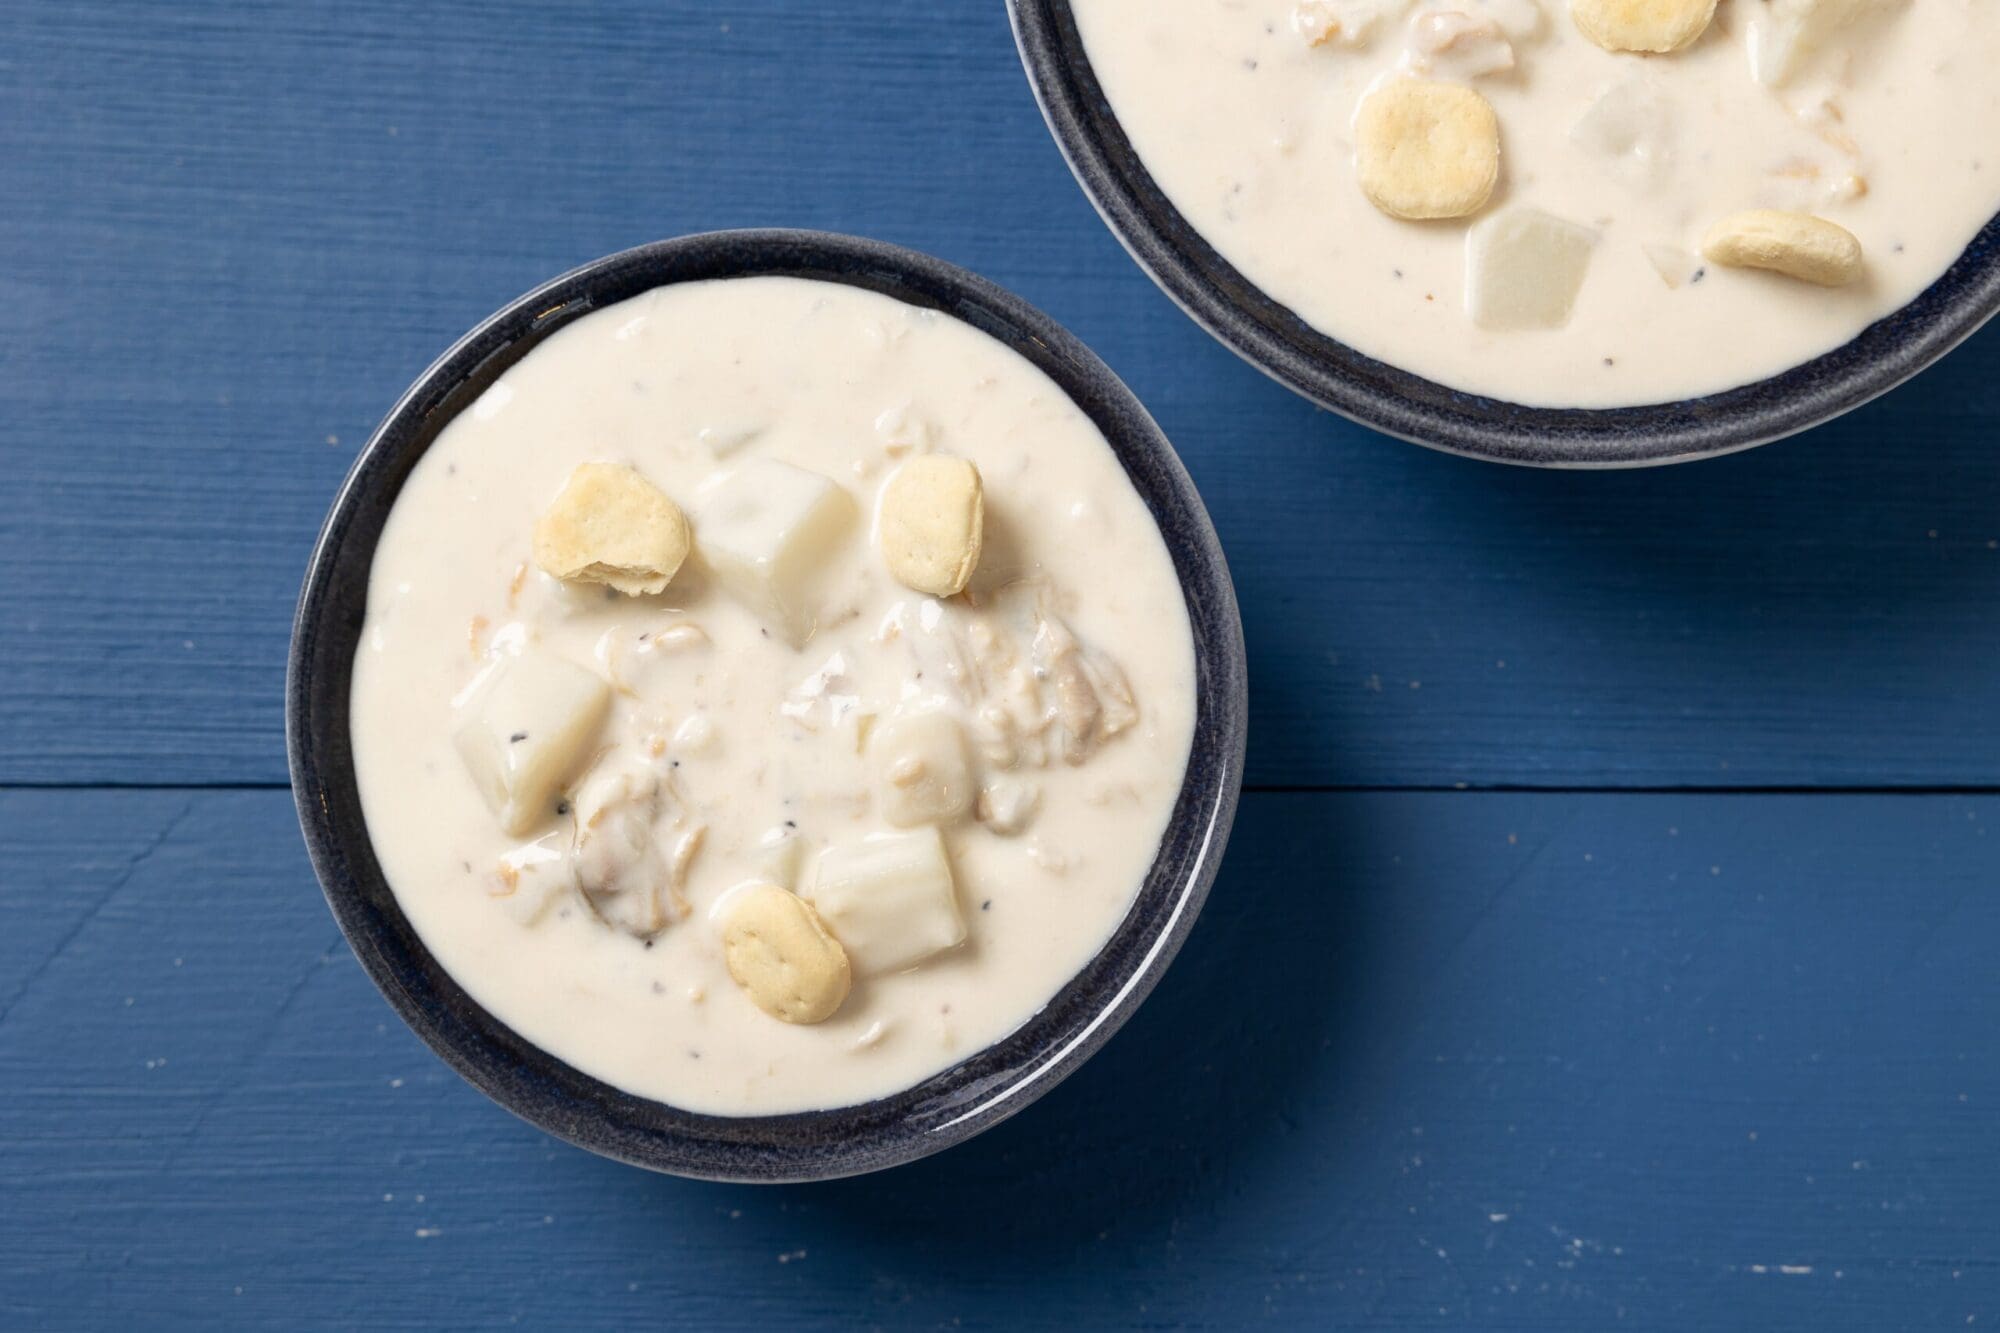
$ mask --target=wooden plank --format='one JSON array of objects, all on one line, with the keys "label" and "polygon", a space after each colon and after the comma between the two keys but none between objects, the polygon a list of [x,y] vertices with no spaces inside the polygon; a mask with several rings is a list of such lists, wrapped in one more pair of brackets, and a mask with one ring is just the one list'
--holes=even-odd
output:
[{"label": "wooden plank", "polygon": [[1240,585],[1255,673],[1253,782],[1312,785],[1987,785],[2000,774],[2000,460],[1989,441],[2000,398],[2000,332],[1988,331],[1918,383],[1808,439],[1697,468],[1612,477],[1511,472],[1435,456],[1364,433],[1285,394],[1194,330],[1129,262],[1084,203],[1035,113],[998,5],[621,2],[575,8],[360,0],[337,7],[40,3],[0,11],[0,450],[11,494],[0,515],[0,781],[282,781],[281,676],[290,609],[312,536],[353,450],[400,390],[457,332],[532,283],[588,257],[660,235],[733,224],[790,223],[867,232],[932,250],[1009,284],[1070,325],[1131,380],[1178,443],[1212,507]]},{"label": "wooden plank", "polygon": [[2000,1069],[1990,1057],[2000,1007],[1993,841],[2000,798],[1498,794],[1252,795],[1206,917],[1153,1000],[1093,1063],[1038,1105],[974,1143],[891,1175],[812,1188],[729,1188],[647,1176],[554,1143],[485,1102],[417,1045],[361,976],[317,897],[282,792],[0,792],[0,914],[0,1327],[586,1327],[647,1321],[725,1330],[817,1325],[1479,1328],[1958,1327],[2000,1316]]}]

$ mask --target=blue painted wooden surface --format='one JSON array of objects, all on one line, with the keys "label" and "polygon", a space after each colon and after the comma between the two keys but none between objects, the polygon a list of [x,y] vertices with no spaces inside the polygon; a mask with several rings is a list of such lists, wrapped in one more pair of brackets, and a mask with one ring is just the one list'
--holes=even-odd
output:
[{"label": "blue painted wooden surface", "polygon": [[[1695,468],[1605,477],[1502,472],[1380,440],[1290,398],[1196,332],[1129,263],[1083,202],[1037,118],[996,1],[239,5],[14,1],[0,15],[0,1137],[0,1327],[781,1326],[1936,1327],[2000,1320],[2000,983],[1994,822],[2000,821],[2000,333],[1986,332],[1911,387],[1805,439]],[[848,228],[933,250],[1020,290],[1090,341],[1155,410],[1208,498],[1237,574],[1253,661],[1252,787],[1211,909],[1156,997],[1099,1059],[1041,1104],[970,1146],[882,1178],[771,1192],[650,1178],[553,1143],[487,1104],[420,1048],[360,976],[315,892],[282,787],[280,676],[290,608],[313,530],[356,446],[403,385],[460,330],[528,285],[587,257],[664,234],[743,223]]]},{"label": "blue painted wooden surface", "polygon": [[882,1178],[764,1190],[654,1178],[559,1145],[486,1102],[428,1055],[369,986],[316,898],[286,792],[14,792],[0,806],[18,844],[0,904],[13,929],[0,944],[0,1327],[64,1323],[206,1328],[218,1319],[344,1327],[472,1322],[557,1327],[648,1319],[697,1327],[1114,1325],[1460,1327],[1959,1326],[2000,1316],[2000,1173],[1995,1173],[2000,906],[1991,879],[2000,797],[1412,793],[1270,794],[1248,801],[1211,907],[1157,994],[1099,1057],[1043,1102],[973,1143]]},{"label": "blue painted wooden surface", "polygon": [[2000,781],[2000,457],[2000,330],[1989,330],[1921,381],[1806,439],[1702,468],[1606,477],[1513,473],[1400,446],[1309,407],[1212,345],[1139,273],[1091,212],[1040,122],[996,0],[556,6],[363,2],[290,6],[16,3],[0,7],[0,421],[10,448],[0,567],[69,570],[0,584],[11,669],[0,676],[0,781],[283,781],[278,677],[306,542],[355,449],[407,382],[465,327],[548,275],[624,245],[709,226],[784,223],[862,231],[934,251],[1016,288],[1095,346],[1159,416],[1208,500],[1240,583],[1256,679],[1252,780],[1267,784],[1897,785]]}]

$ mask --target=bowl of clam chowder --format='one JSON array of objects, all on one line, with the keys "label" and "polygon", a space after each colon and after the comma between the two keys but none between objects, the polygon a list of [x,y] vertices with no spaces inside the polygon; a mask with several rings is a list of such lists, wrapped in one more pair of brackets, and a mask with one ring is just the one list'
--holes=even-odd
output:
[{"label": "bowl of clam chowder", "polygon": [[857,1174],[932,1153],[996,1123],[1058,1082],[1123,1023],[1184,940],[1215,873],[1241,781],[1246,669],[1228,572],[1198,495],[1155,423],[1104,365],[1049,319],[989,283],[927,256],[852,237],[768,230],[666,240],[589,264],[517,300],[469,334],[409,389],[362,453],[328,517],[298,608],[288,693],[288,733],[301,822],[325,893],[358,958],[401,1015],[453,1067],[509,1110],[580,1146],[651,1168],[716,1179],[791,1180]]},{"label": "bowl of clam chowder", "polygon": [[1140,264],[1214,336],[1295,391],[1393,436],[1498,461],[1563,466],[1627,466],[1700,458],[1768,441],[1824,421],[1892,388],[1948,351],[2000,308],[1999,26],[1983,0],[1011,0],[1016,37],[1046,119],[1088,195]]}]

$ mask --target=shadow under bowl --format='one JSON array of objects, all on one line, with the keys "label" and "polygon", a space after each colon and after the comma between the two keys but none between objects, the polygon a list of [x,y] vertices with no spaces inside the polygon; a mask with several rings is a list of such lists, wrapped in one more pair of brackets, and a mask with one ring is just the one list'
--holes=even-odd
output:
[{"label": "shadow under bowl", "polygon": [[[507,1109],[552,1134],[597,1153],[653,1169],[701,1178],[769,1182],[832,1178],[890,1167],[946,1148],[991,1127],[1047,1092],[1104,1043],[1148,994],[1188,934],[1216,873],[1240,789],[1246,734],[1246,668],[1239,614],[1225,562],[1203,505],[1171,446],[1127,387],[1089,350],[1039,311],[973,274],[913,251],[859,238],[799,230],[714,232],[658,242],[591,262],[519,298],[466,335],[415,382],[376,431],[342,485],[313,553],[295,620],[287,678],[287,737],[294,796],[313,865],[334,915],[364,969],[409,1026],[458,1073]],[[361,807],[350,742],[349,695],[376,543],[411,468],[450,421],[540,342],[584,314],[667,284],[755,275],[782,275],[846,284],[950,315],[997,339],[1046,373],[1102,431],[1163,533],[1187,602],[1197,666],[1195,727],[1188,769],[1161,847],[1132,906],[1105,947],[1040,1011],[1007,1038],[903,1092],[859,1105],[799,1114],[735,1117],[696,1114],[620,1091],[526,1041],[476,1003],[431,954],[404,915],[375,855]]]},{"label": "shadow under bowl", "polygon": [[1384,433],[1445,451],[1503,463],[1568,468],[1636,467],[1697,460],[1764,444],[1828,421],[1894,388],[1950,351],[2000,309],[2000,216],[1988,222],[1948,270],[1919,296],[1832,351],[1765,379],[1689,400],[1603,409],[1535,407],[1460,391],[1363,354],[1319,331],[1250,282],[1199,234],[1155,183],[1120,125],[1091,67],[1068,0],[1007,0],[1022,62],[1052,133],[1083,189],[1116,236],[1154,281],[1210,334],[1275,380],[1317,404]]}]

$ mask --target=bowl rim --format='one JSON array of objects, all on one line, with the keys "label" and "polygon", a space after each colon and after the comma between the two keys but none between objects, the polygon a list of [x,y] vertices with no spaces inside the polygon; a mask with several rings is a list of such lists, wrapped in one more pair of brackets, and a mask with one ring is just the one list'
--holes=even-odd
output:
[{"label": "bowl rim", "polygon": [[1542,408],[1457,390],[1358,351],[1312,327],[1252,283],[1216,251],[1167,199],[1133,148],[1095,77],[1077,29],[1070,0],[1006,0],[1010,23],[1033,93],[1059,149],[1097,212],[1143,270],[1202,328],[1271,378],[1325,408],[1385,434],[1438,450],[1502,463],[1559,468],[1626,468],[1692,461],[1750,448],[1820,425],[1893,389],[1949,352],[2000,310],[2000,214],[1989,221],[1947,270],[1912,301],[1884,316],[1839,347],[1769,377],[1694,399],[1612,408]]},{"label": "bowl rim", "polygon": [[[835,1178],[896,1166],[961,1142],[1019,1111],[1070,1074],[1132,1015],[1184,942],[1213,882],[1240,791],[1247,730],[1247,667],[1234,589],[1210,519],[1178,456],[1137,398],[1100,359],[1048,316],[987,280],[926,254],[858,236],[791,229],[746,229],[690,234],[621,251],[581,265],[512,300],[452,344],[397,400],[348,470],[315,543],[295,613],[286,680],[286,736],[292,788],[310,858],[329,907],[365,971],[404,1021],[452,1068],[505,1109],[563,1140],[620,1161],[694,1178],[771,1183]],[[1187,769],[1163,843],[1133,904],[1107,944],[1046,1005],[1008,1036],[905,1091],[854,1106],[794,1114],[729,1117],[690,1112],[630,1094],[581,1072],[513,1032],[467,994],[417,938],[378,865],[360,808],[348,727],[348,697],[374,551],[388,512],[412,467],[446,425],[500,375],[559,328],[596,309],[671,283],[776,273],[853,285],[956,317],[993,336],[1047,373],[1099,428],[1160,526],[1182,587],[1194,636],[1197,712]]]}]

